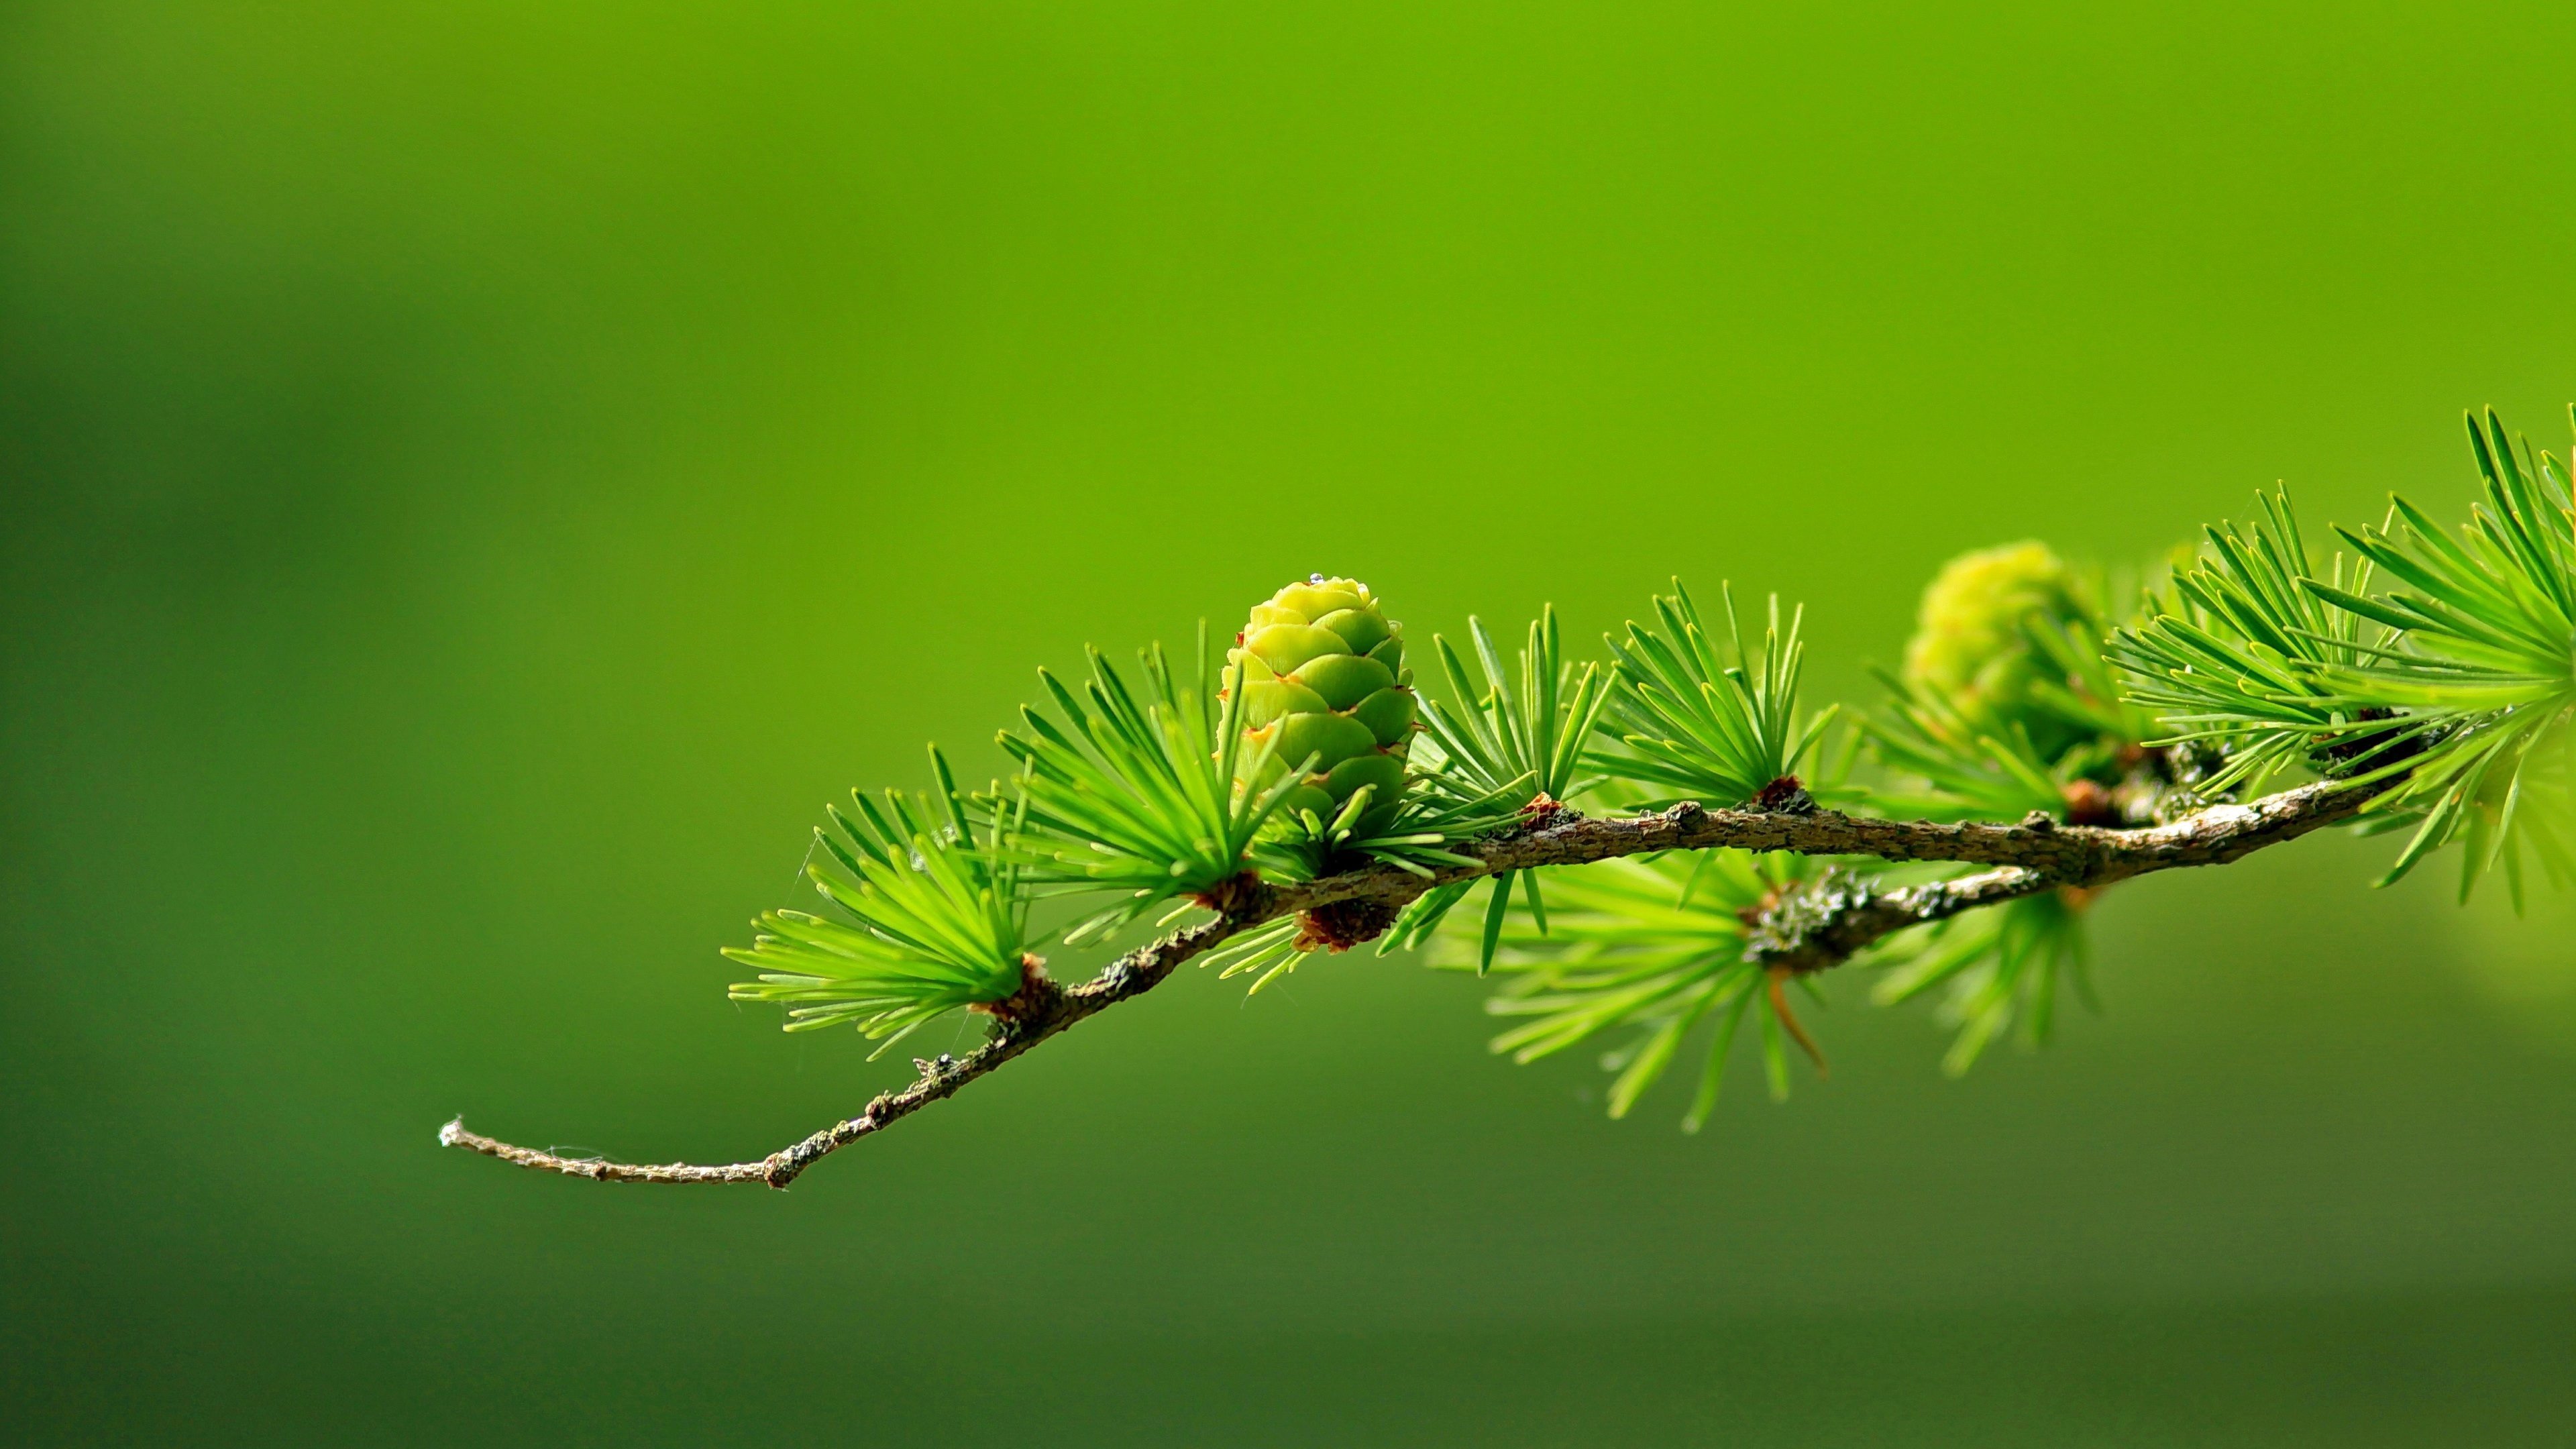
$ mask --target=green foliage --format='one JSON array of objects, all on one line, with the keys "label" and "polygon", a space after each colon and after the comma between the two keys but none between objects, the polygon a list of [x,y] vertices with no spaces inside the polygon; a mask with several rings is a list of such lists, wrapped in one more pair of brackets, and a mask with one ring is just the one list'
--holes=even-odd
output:
[{"label": "green foliage", "polygon": [[[1476,864],[1475,858],[1451,848],[1510,826],[1514,812],[1503,803],[1508,791],[1481,791],[1439,770],[1413,770],[1390,815],[1366,811],[1367,799],[1357,796],[1330,820],[1282,809],[1274,816],[1256,844],[1255,857],[1264,875],[1279,880],[1304,880],[1377,861],[1428,879],[1437,867]],[[1375,833],[1362,833],[1362,826],[1376,823]]]},{"label": "green foliage", "polygon": [[[1383,863],[1428,878],[1436,865],[1477,865],[1477,859],[1450,848],[1453,844],[1492,834],[1514,823],[1510,787],[1479,791],[1473,782],[1436,771],[1417,771],[1392,820],[1378,837],[1357,837],[1346,825],[1351,807],[1319,836],[1311,819],[1284,830],[1268,831],[1256,854],[1265,875],[1282,880],[1307,880],[1320,873],[1317,864],[1353,859]],[[1221,978],[1252,975],[1251,994],[1296,968],[1315,949],[1345,947],[1313,937],[1301,928],[1302,917],[1288,917],[1242,933],[1202,959],[1201,966],[1218,966]]]},{"label": "green foliage", "polygon": [[1884,1006],[1908,1001],[1943,985],[1949,988],[1939,1017],[1958,1031],[1943,1067],[1952,1077],[1965,1074],[1983,1051],[2019,1017],[2024,1044],[2034,1048],[2048,1040],[2061,985],[2069,979],[2090,1004],[2092,997],[2085,969],[2090,952],[2083,917],[2086,902],[2079,892],[2055,891],[2010,900],[1990,909],[1956,917],[1889,940],[1871,958],[1892,967],[1874,986],[1871,999]]},{"label": "green foliage", "polygon": [[845,874],[811,861],[807,874],[820,894],[849,918],[845,921],[787,908],[763,914],[752,947],[724,949],[725,956],[758,970],[757,980],[731,986],[733,1000],[791,1002],[787,1030],[807,1030],[848,1023],[887,1046],[950,1009],[1008,999],[1022,986],[1029,908],[1014,853],[1003,843],[1019,822],[1003,820],[980,835],[944,758],[932,749],[937,791],[914,797],[888,790],[881,805],[854,791],[855,819],[833,808],[832,829],[817,829],[817,840]]},{"label": "green foliage", "polygon": [[[1039,895],[1114,893],[1115,902],[1076,921],[1065,938],[1076,945],[1099,939],[1165,902],[1208,890],[1251,867],[1254,840],[1299,781],[1269,767],[1276,739],[1249,748],[1235,721],[1242,700],[1240,666],[1231,672],[1222,710],[1208,678],[1209,647],[1201,626],[1195,687],[1180,687],[1159,644],[1141,654],[1144,682],[1141,699],[1095,649],[1090,653],[1093,676],[1078,694],[1043,669],[1039,677],[1066,722],[1061,726],[1032,707],[1022,711],[1026,735],[1003,732],[1000,744],[1022,767],[1018,786],[1025,822],[1019,837],[1026,878]],[[1261,790],[1237,790],[1237,774],[1271,781]]]},{"label": "green foliage", "polygon": [[[1569,666],[1563,659],[1557,618],[1551,605],[1529,627],[1527,644],[1516,660],[1517,685],[1507,681],[1496,644],[1479,619],[1470,618],[1471,639],[1485,678],[1480,692],[1445,637],[1433,640],[1452,691],[1451,705],[1426,701],[1422,710],[1429,755],[1454,779],[1481,791],[1515,815],[1542,801],[1564,801],[1585,788],[1577,777],[1584,745],[1609,698],[1596,665]],[[1380,955],[1422,943],[1482,880],[1440,886],[1417,898],[1382,940]],[[1480,962],[1489,966],[1516,872],[1502,871],[1491,877]],[[1536,873],[1519,873],[1536,927],[1544,934],[1547,919]]]},{"label": "green foliage", "polygon": [[1280,977],[1294,971],[1315,947],[1302,939],[1301,921],[1292,915],[1242,932],[1198,960],[1200,968],[1215,968],[1221,980],[1249,975],[1252,979],[1246,993],[1253,996]]},{"label": "green foliage", "polygon": [[1596,664],[1571,665],[1564,660],[1555,610],[1550,606],[1528,628],[1527,645],[1516,658],[1516,681],[1507,681],[1496,644],[1479,619],[1470,618],[1471,639],[1483,672],[1484,688],[1476,688],[1456,651],[1439,635],[1433,641],[1454,696],[1451,705],[1425,702],[1422,712],[1427,731],[1448,771],[1463,782],[1509,800],[1515,810],[1542,799],[1564,799],[1580,791],[1577,775],[1583,747],[1607,699]]},{"label": "green foliage", "polygon": [[1884,715],[1864,718],[1861,726],[1874,756],[1897,778],[1872,790],[1872,802],[1891,813],[1940,820],[2016,820],[2036,811],[2056,817],[2066,814],[2068,780],[2045,758],[2020,722],[2000,726],[1990,718],[1972,718],[1947,696],[1913,681],[1880,673],[1890,692]]},{"label": "green foliage", "polygon": [[2435,848],[2455,841],[2464,844],[2462,895],[2483,871],[2502,865],[2519,906],[2526,847],[2556,884],[2576,878],[2566,786],[2576,737],[2576,513],[2566,469],[2555,456],[2515,447],[2492,410],[2467,425],[2484,492],[2456,539],[2403,497],[2394,500],[2393,528],[2339,531],[2399,585],[2378,598],[2310,586],[2337,604],[2400,631],[2400,644],[2326,673],[2332,683],[2442,728],[2386,803],[2388,809],[2422,812],[2422,823],[2388,875],[2395,880]]},{"label": "green foliage", "polygon": [[2104,780],[2113,777],[2157,730],[2153,714],[2128,697],[2126,679],[2109,654],[2116,630],[2109,610],[2100,602],[2113,591],[2098,570],[2079,573],[2075,607],[2062,613],[2028,615],[2023,622],[2023,641],[2030,653],[2031,671],[2020,687],[2022,711],[2058,736],[2053,748],[2040,749],[2056,763]]},{"label": "green foliage", "polygon": [[[1616,1073],[1609,1094],[1609,1114],[1620,1118],[1665,1074],[1699,1026],[1713,1021],[1684,1128],[1698,1131],[1717,1099],[1725,1066],[1748,1014],[1756,1020],[1766,1075],[1774,1098],[1786,1097],[1789,1086],[1786,1042],[1794,1040],[1812,1055],[1815,1047],[1787,1002],[1788,979],[1745,959],[1752,922],[1762,910],[1815,872],[1807,858],[1719,850],[1687,855],[1621,859],[1544,871],[1558,906],[1544,934],[1525,905],[1508,911],[1492,970],[1504,983],[1486,1005],[1494,1015],[1523,1019],[1493,1039],[1492,1049],[1525,1064],[1620,1030],[1634,1032],[1632,1041],[1604,1057],[1604,1068]],[[1481,964],[1480,933],[1454,927],[1439,937],[1438,963],[1460,969]],[[1795,985],[1813,995],[1812,984],[1800,976]]]},{"label": "green foliage", "polygon": [[2423,727],[2386,724],[2389,711],[2352,692],[2336,676],[2382,651],[2394,633],[2335,601],[2366,592],[2373,572],[2370,563],[2335,555],[2323,577],[2316,572],[2286,491],[2257,497],[2261,515],[2246,524],[2214,526],[2206,531],[2212,552],[2176,572],[2160,611],[2121,630],[2110,646],[2111,659],[2134,677],[2128,695],[2138,706],[2158,712],[2166,743],[2209,743],[2225,747],[2229,759],[2203,786],[2214,794],[2241,784],[2257,792],[2290,768],[2315,764],[2344,773],[2362,772],[2408,748]]},{"label": "green foliage", "polygon": [[[2463,898],[2480,875],[2501,865],[2519,907],[2527,853],[2555,884],[2576,880],[2576,811],[2569,804],[2570,753],[2576,753],[2576,533],[2566,469],[2554,456],[2512,443],[2492,411],[2467,427],[2484,491],[2457,537],[2401,496],[2382,528],[2337,529],[2360,555],[2348,574],[2339,558],[2323,578],[2312,567],[2286,499],[2264,501],[2265,517],[2241,528],[2210,531],[2215,554],[2176,578],[2175,596],[2159,616],[2123,635],[2116,659],[2136,676],[2131,697],[2159,712],[2173,737],[2218,745],[2230,756],[2217,780],[2261,783],[2297,763],[2328,775],[2393,782],[2369,807],[2376,825],[2415,828],[2383,883],[2400,878],[2438,847],[2461,842]],[[2395,582],[2385,593],[2372,590],[2382,575]]]},{"label": "green foliage", "polygon": [[1692,599],[1676,578],[1673,594],[1654,599],[1656,626],[1629,622],[1626,642],[1606,637],[1614,678],[1603,729],[1627,748],[1596,753],[1590,762],[1606,775],[1647,788],[1651,804],[1669,804],[1686,798],[1725,808],[1753,802],[1773,783],[1796,775],[1801,763],[1817,746],[1836,711],[1830,707],[1801,720],[1797,704],[1803,655],[1796,612],[1783,632],[1776,594],[1769,599],[1767,624],[1759,653],[1747,653],[1729,586],[1721,585],[1728,634],[1722,648],[1710,638]]}]

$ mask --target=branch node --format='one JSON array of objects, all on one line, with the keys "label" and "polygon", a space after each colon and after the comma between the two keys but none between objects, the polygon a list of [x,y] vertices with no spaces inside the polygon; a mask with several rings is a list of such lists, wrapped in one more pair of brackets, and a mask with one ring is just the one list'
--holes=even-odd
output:
[{"label": "branch node", "polygon": [[1301,913],[1296,946],[1303,951],[1321,947],[1339,954],[1381,936],[1401,914],[1401,906],[1376,898],[1358,897],[1332,902]]},{"label": "branch node", "polygon": [[1770,813],[1809,816],[1815,815],[1820,807],[1796,775],[1788,774],[1775,778],[1764,785],[1756,795],[1753,802],[1760,810]]},{"label": "branch node", "polygon": [[1194,894],[1192,898],[1196,904],[1221,916],[1248,914],[1257,909],[1267,887],[1255,871],[1248,869]]},{"label": "branch node", "polygon": [[1583,816],[1572,808],[1542,792],[1521,808],[1518,822],[1520,830],[1525,833],[1535,833],[1561,823],[1568,823],[1581,820]]},{"label": "branch node", "polygon": [[995,1017],[997,1032],[1006,1035],[1025,1030],[1028,1026],[1045,1021],[1062,1009],[1064,992],[1047,974],[1043,958],[1024,952],[1022,981],[1012,995],[997,1001],[973,1003],[968,1010]]}]

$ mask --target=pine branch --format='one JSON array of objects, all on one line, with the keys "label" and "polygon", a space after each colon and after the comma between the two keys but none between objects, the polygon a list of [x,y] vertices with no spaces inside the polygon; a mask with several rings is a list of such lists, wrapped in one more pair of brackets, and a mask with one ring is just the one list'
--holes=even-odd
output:
[{"label": "pine branch", "polygon": [[815,1162],[955,1092],[1085,1018],[1154,988],[1183,963],[1262,923],[1341,902],[1366,901],[1399,908],[1431,888],[1497,873],[1681,849],[1729,848],[1994,867],[1963,877],[1886,892],[1850,886],[1799,893],[1766,912],[1755,934],[1754,954],[1768,967],[1802,974],[1827,969],[1895,931],[2055,888],[2091,889],[2166,869],[2222,865],[2346,819],[2399,781],[2306,784],[2244,805],[2216,805],[2166,825],[2133,831],[2059,825],[2039,814],[2020,824],[1904,822],[1815,813],[1709,810],[1689,801],[1641,818],[1590,819],[1563,810],[1541,813],[1509,837],[1455,847],[1478,863],[1446,867],[1430,876],[1383,864],[1296,885],[1230,881],[1208,902],[1218,915],[1127,953],[1082,986],[1058,988],[1033,968],[1019,995],[986,1009],[997,1018],[991,1039],[963,1057],[921,1062],[916,1082],[873,1099],[861,1113],[758,1161],[718,1165],[635,1165],[572,1157],[497,1141],[448,1122],[438,1140],[523,1167],[609,1182],[790,1184]]}]

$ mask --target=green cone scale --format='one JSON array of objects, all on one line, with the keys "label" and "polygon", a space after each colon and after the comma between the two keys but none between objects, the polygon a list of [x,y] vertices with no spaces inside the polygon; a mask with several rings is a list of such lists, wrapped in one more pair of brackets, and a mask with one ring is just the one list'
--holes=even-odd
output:
[{"label": "green cone scale", "polygon": [[1302,781],[1284,798],[1283,809],[1330,823],[1362,787],[1372,788],[1353,833],[1364,836],[1394,816],[1407,779],[1407,749],[1415,724],[1416,699],[1410,688],[1399,624],[1387,619],[1364,583],[1319,575],[1290,584],[1254,608],[1228,659],[1243,668],[1244,770],[1252,771],[1265,746],[1274,746],[1256,776],[1237,781],[1247,790],[1266,790],[1311,757]]}]

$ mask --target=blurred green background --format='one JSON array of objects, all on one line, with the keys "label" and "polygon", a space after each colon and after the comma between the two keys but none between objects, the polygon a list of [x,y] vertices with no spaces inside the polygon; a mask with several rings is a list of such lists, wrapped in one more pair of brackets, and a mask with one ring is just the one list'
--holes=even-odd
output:
[{"label": "blurred green background", "polygon": [[2470,490],[2456,410],[2488,401],[2556,448],[2576,385],[2576,142],[2562,82],[2576,9],[2421,5],[1340,7],[488,3],[234,6],[26,0],[0,11],[0,569],[5,568],[0,1419],[20,1443],[2565,1444],[2576,1394],[2576,910],[2454,909],[2443,877],[2366,890],[2385,845],[2336,839],[2121,889],[2099,909],[2105,1013],[1950,1084],[1924,1014],[1866,1010],[1850,980],[1821,1024],[1838,1071],[1774,1109],[1745,1074],[1705,1135],[1679,1135],[1680,1088],[1609,1124],[1589,1062],[1497,1063],[1472,982],[1362,955],[1317,965],[1259,999],[1194,973],[804,1179],[794,1191],[610,1189],[435,1149],[440,1121],[647,1160],[753,1157],[854,1109],[905,1069],[725,1002],[719,947],[784,899],[819,804],[852,784],[918,783],[925,736],[978,765],[1040,664],[1175,639],[1314,569],[1367,578],[1421,637],[1556,604],[1587,640],[1676,573],[1806,599],[1820,689],[1862,700],[1933,567],[1960,548],[2034,534],[2101,561],[2146,559],[2286,478],[2312,514],[2369,521],[2395,485],[2454,512]]}]

